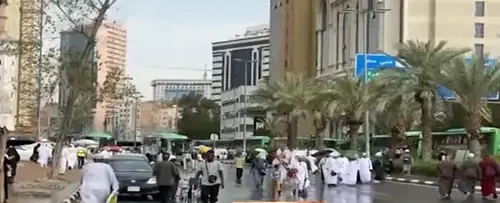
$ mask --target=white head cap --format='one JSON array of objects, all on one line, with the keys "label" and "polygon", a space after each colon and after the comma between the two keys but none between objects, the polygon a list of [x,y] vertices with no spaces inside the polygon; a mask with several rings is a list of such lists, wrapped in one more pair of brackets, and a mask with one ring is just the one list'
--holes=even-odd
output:
[{"label": "white head cap", "polygon": [[354,154],[354,158],[357,159],[359,159],[359,155],[358,154]]},{"label": "white head cap", "polygon": [[380,152],[378,152],[374,154],[376,155],[374,156],[378,157],[382,157],[382,153]]},{"label": "white head cap", "polygon": [[408,153],[411,151],[409,149],[404,149],[406,150],[403,152]]},{"label": "white head cap", "polygon": [[362,157],[366,157],[367,155],[367,153],[362,153]]},{"label": "white head cap", "polygon": [[468,156],[468,158],[472,159],[476,157],[475,156],[473,153],[469,153]]},{"label": "white head cap", "polygon": [[340,156],[340,155],[337,151],[333,151],[335,152],[330,153],[330,156],[335,157],[335,158]]}]

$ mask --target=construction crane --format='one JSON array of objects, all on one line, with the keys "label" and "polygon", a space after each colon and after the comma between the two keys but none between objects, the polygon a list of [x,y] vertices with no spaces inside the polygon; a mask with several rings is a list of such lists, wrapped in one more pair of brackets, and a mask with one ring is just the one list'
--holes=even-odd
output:
[{"label": "construction crane", "polygon": [[204,71],[203,78],[205,80],[209,79],[208,78],[208,72],[212,71],[213,70],[206,65],[205,64],[205,68],[198,68],[180,67],[169,67],[153,66],[148,68],[157,69],[175,70],[179,70],[196,71]]},{"label": "construction crane", "polygon": [[39,124],[38,120],[41,107],[41,93],[40,89],[41,85],[41,67],[43,35],[44,0],[20,0],[20,35],[19,44],[17,88],[17,100],[16,123],[16,127],[15,131],[29,134],[35,137],[39,128],[38,124]]}]

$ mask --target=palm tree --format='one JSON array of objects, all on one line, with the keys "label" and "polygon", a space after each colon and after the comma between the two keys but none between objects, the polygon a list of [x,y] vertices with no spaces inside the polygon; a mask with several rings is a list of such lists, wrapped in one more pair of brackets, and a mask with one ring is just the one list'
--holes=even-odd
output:
[{"label": "palm tree", "polygon": [[[372,120],[377,124],[388,130],[391,137],[391,150],[395,150],[400,145],[406,141],[406,132],[420,126],[421,122],[421,112],[420,105],[414,98],[414,94],[396,95],[392,95],[389,91],[382,94],[374,88],[372,92],[371,100],[366,102],[374,103],[375,104],[372,110]],[[449,116],[446,112],[447,109],[444,102],[440,101],[435,106],[432,113],[432,117],[436,124],[441,124],[446,122]]]},{"label": "palm tree", "polygon": [[314,134],[315,138],[315,148],[319,150],[324,149],[324,131],[329,121],[334,121],[337,116],[341,114],[341,113],[334,112],[340,109],[331,108],[333,104],[333,95],[328,92],[323,90],[330,88],[329,83],[331,81],[327,80],[317,79],[311,89],[313,96],[308,102],[306,106],[310,116],[312,117],[315,130]]},{"label": "palm tree", "polygon": [[282,116],[274,115],[268,115],[267,117],[260,120],[264,126],[265,128],[269,133],[271,140],[271,146],[274,150],[275,145],[274,138],[276,137],[280,137],[281,135],[285,130],[286,125],[285,124],[284,119]]},{"label": "palm tree", "polygon": [[465,129],[469,137],[469,150],[478,156],[479,156],[481,152],[479,140],[482,138],[480,131],[483,121],[492,122],[492,114],[487,105],[487,96],[494,94],[500,89],[500,64],[496,64],[492,67],[485,66],[485,61],[483,57],[475,57],[470,60],[466,60],[463,58],[458,58],[453,61],[453,63],[446,67],[443,72],[442,82],[446,86],[453,92],[455,100],[463,109],[465,112]]},{"label": "palm tree", "polygon": [[351,149],[357,149],[357,137],[360,127],[363,123],[363,116],[369,104],[365,102],[369,97],[368,90],[367,88],[369,85],[364,84],[364,82],[348,75],[344,76],[338,77],[333,76],[325,81],[328,88],[323,88],[324,97],[328,98],[331,101],[328,105],[328,109],[332,112],[342,112],[347,123],[349,129],[347,133],[351,146],[350,144]]},{"label": "palm tree", "polygon": [[282,115],[286,118],[288,137],[288,147],[293,149],[297,147],[298,127],[299,119],[305,117],[307,112],[306,108],[305,108],[308,102],[313,96],[309,88],[313,85],[313,81],[305,78],[300,75],[286,74],[284,80],[262,85],[254,92],[253,97],[254,102],[261,104],[265,110],[276,111],[276,115]]},{"label": "palm tree", "polygon": [[432,41],[426,42],[410,40],[405,43],[398,45],[399,55],[394,58],[406,68],[404,69],[393,68],[382,70],[378,77],[380,81],[382,80],[386,87],[391,89],[392,94],[397,95],[409,94],[413,93],[417,102],[419,102],[421,110],[421,118],[423,138],[422,140],[423,146],[423,159],[427,160],[431,159],[432,147],[432,132],[431,128],[432,124],[432,112],[433,106],[438,98],[436,90],[439,84],[438,83],[442,68],[469,51],[469,49],[458,49],[446,48],[446,41],[441,41],[436,44]]}]

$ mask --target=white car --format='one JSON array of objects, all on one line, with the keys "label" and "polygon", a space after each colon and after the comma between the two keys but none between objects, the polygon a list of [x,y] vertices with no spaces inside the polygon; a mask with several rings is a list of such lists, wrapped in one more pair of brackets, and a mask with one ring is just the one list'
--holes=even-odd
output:
[{"label": "white car", "polygon": [[32,156],[34,147],[38,144],[42,144],[49,149],[49,158],[51,158],[53,149],[54,148],[53,143],[49,142],[38,142],[33,144],[17,146],[15,147],[17,151],[20,156],[20,160],[23,161],[30,161],[30,157]]}]

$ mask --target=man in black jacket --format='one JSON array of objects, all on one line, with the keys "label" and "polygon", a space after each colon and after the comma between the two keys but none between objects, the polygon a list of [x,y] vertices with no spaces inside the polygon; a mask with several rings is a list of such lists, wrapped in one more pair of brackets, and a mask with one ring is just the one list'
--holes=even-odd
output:
[{"label": "man in black jacket", "polygon": [[165,152],[161,154],[163,154],[163,161],[156,163],[154,168],[153,173],[157,180],[157,184],[159,188],[160,196],[160,203],[167,203],[174,202],[175,195],[176,191],[180,178],[180,174],[176,166],[173,162],[169,161],[170,154]]}]

